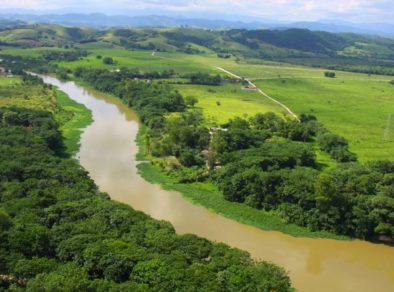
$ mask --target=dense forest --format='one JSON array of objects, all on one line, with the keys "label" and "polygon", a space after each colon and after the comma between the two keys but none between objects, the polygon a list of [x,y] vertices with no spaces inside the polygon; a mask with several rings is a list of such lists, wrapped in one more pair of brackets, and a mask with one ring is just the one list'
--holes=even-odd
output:
[{"label": "dense forest", "polygon": [[[244,203],[254,208],[266,210],[275,210],[285,221],[308,227],[311,230],[323,230],[359,238],[392,242],[394,237],[394,162],[386,161],[372,161],[365,165],[358,163],[356,155],[349,151],[347,139],[331,132],[312,115],[300,115],[300,122],[284,119],[272,113],[258,114],[248,119],[237,118],[215,128],[207,128],[202,113],[186,103],[184,97],[168,84],[151,81],[130,79],[119,73],[100,70],[77,69],[77,76],[100,90],[113,93],[138,112],[142,122],[149,128],[145,142],[150,153],[156,157],[176,157],[179,164],[170,165],[170,173],[182,182],[209,181],[217,185],[227,200]],[[318,147],[337,161],[337,167],[323,171],[316,159],[314,147]]]},{"label": "dense forest", "polygon": [[[127,206],[110,200],[107,194],[101,193],[76,160],[67,157],[61,135],[52,113],[34,108],[12,107],[0,107],[0,291],[18,291],[22,290],[34,291],[134,291],[291,291],[289,278],[283,270],[269,263],[252,261],[247,253],[221,244],[215,244],[192,235],[177,236],[170,223],[155,220]],[[160,87],[151,91],[162,92],[162,98],[144,102],[140,99],[138,108],[142,115],[145,106],[155,107],[159,112],[184,110],[181,95],[171,99],[167,88]],[[42,86],[40,79],[25,76],[24,86]],[[144,119],[155,127],[159,125],[150,114]],[[147,87],[139,84],[142,93]],[[12,98],[12,90],[8,90],[8,97]]]}]

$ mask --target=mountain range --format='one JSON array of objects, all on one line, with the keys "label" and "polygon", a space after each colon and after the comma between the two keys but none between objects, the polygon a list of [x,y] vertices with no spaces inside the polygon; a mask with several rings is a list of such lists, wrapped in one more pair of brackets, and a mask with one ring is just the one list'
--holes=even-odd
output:
[{"label": "mountain range", "polygon": [[183,27],[181,26],[210,29],[277,29],[302,28],[317,31],[324,31],[336,33],[341,32],[346,32],[362,34],[379,35],[389,37],[394,37],[394,24],[384,23],[357,23],[335,20],[328,20],[304,22],[280,22],[272,20],[264,20],[252,19],[252,21],[243,21],[236,17],[232,19],[228,15],[225,19],[215,18],[194,18],[174,16],[152,15],[136,15],[132,16],[124,15],[107,15],[99,13],[88,14],[76,13],[68,13],[64,14],[52,13],[48,14],[26,13],[17,13],[14,11],[0,11],[0,24],[10,21],[15,24],[20,24],[21,21],[29,24],[40,23],[48,23],[69,26],[77,26],[97,28],[126,27]]}]

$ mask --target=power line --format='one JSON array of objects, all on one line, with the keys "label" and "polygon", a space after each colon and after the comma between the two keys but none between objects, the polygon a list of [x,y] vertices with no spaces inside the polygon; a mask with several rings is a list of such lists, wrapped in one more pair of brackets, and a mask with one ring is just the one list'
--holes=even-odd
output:
[{"label": "power line", "polygon": [[392,117],[391,113],[389,114],[388,115],[387,122],[383,137],[383,141],[385,142],[389,142],[390,138],[391,122],[391,117]]}]

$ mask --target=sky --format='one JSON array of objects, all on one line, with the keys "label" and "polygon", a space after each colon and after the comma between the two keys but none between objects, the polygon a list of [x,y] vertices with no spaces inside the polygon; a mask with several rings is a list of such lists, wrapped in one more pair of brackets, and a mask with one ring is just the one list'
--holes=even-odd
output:
[{"label": "sky", "polygon": [[394,0],[142,0],[138,1],[132,0],[0,0],[0,9],[17,9],[40,10],[63,12],[77,12],[90,13],[97,12],[109,14],[125,14],[136,15],[147,14],[192,16],[208,16],[217,18],[221,16],[225,18],[233,16],[240,20],[265,19],[283,21],[311,21],[332,19],[355,22],[379,22],[394,23]]}]

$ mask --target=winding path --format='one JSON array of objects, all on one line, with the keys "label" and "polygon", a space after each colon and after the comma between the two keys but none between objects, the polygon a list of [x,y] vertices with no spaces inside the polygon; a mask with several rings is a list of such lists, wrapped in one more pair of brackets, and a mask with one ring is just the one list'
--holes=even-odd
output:
[{"label": "winding path", "polygon": [[[259,88],[249,79],[245,79],[243,80],[247,81],[251,86],[256,87],[258,92],[269,99],[283,108],[292,116],[298,121],[300,121],[297,115],[288,107],[279,101],[274,98],[270,96],[264,92]],[[215,68],[221,71],[226,73],[231,76],[238,79],[244,79],[243,78],[223,68],[214,66],[216,67]]]}]

